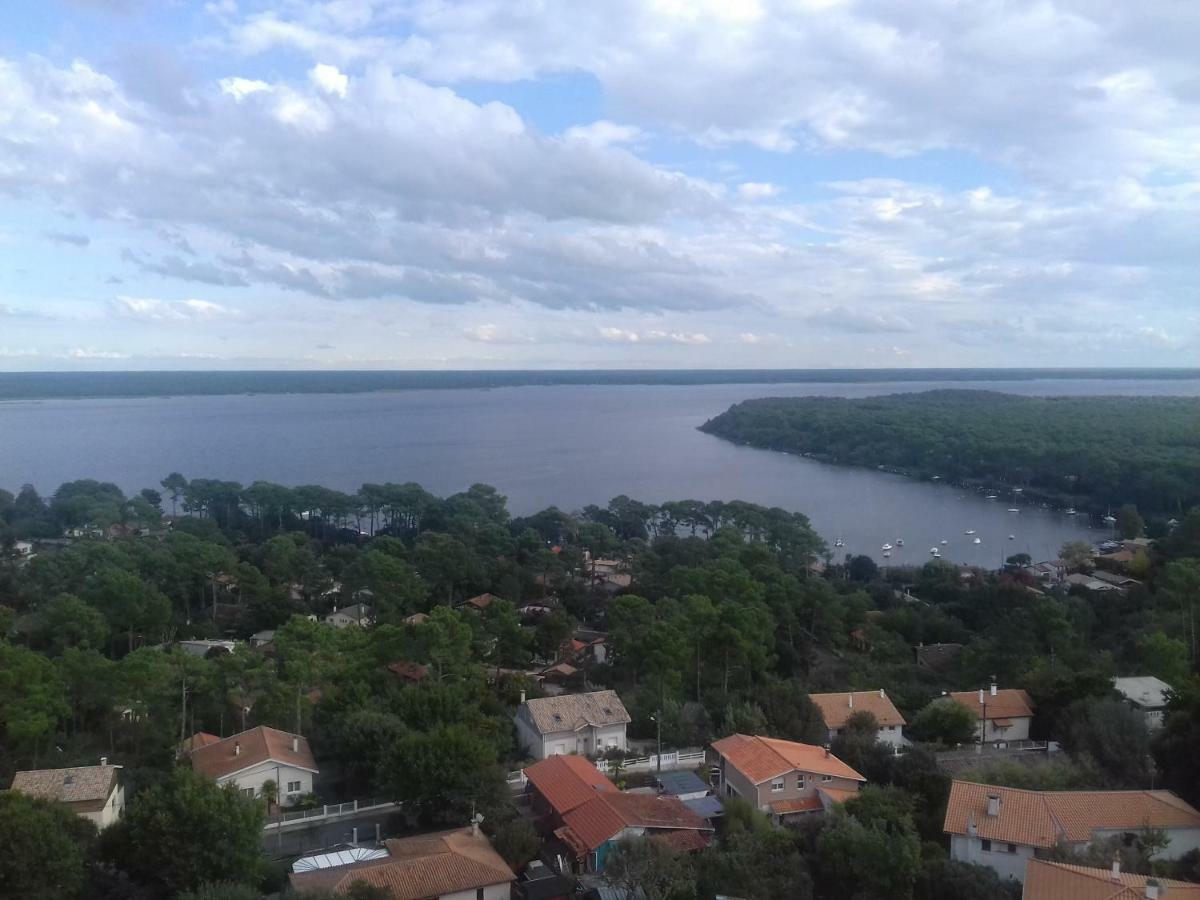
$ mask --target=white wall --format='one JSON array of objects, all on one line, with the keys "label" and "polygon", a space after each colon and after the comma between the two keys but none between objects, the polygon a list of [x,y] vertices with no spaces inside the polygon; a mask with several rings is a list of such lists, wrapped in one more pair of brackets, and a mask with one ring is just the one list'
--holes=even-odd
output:
[{"label": "white wall", "polygon": [[[1006,728],[996,728],[991,720],[987,722],[985,733],[985,742],[1029,740],[1031,718],[1027,717],[1010,718],[1012,724]],[[980,728],[976,724],[976,737]]]},{"label": "white wall", "polygon": [[1008,843],[992,840],[990,852],[982,850],[982,839],[961,835],[951,835],[951,858],[955,860],[983,865],[992,869],[1003,878],[1010,877],[1023,882],[1028,861],[1035,856],[1035,849],[1030,846],[1017,844],[1015,853],[1008,853]]},{"label": "white wall", "polygon": [[105,805],[101,810],[79,813],[82,817],[90,820],[96,824],[98,829],[103,829],[113,824],[123,816],[125,804],[125,796],[123,786],[119,785],[111,792]]},{"label": "white wall", "polygon": [[[1168,846],[1155,857],[1159,859],[1172,860],[1177,859],[1193,849],[1200,849],[1200,829],[1189,829],[1177,828],[1164,830],[1169,840]],[[1136,833],[1140,828],[1131,828],[1115,830],[1097,830],[1093,836],[1095,840],[1101,840],[1114,836],[1132,832]]]},{"label": "white wall", "polygon": [[540,735],[527,720],[520,710],[514,718],[518,734],[518,741],[527,753],[534,758],[541,759],[558,754],[598,755],[610,747],[627,748],[625,723],[599,728],[586,727],[577,731],[564,731]]},{"label": "white wall", "polygon": [[[313,790],[313,774],[306,770],[268,761],[246,770],[218,779],[217,784],[235,783],[240,790],[254,789],[254,796],[261,796],[262,786],[267,780],[274,780],[277,785],[280,805],[288,805]],[[287,784],[292,781],[301,781],[301,790],[297,793],[287,791]]]}]

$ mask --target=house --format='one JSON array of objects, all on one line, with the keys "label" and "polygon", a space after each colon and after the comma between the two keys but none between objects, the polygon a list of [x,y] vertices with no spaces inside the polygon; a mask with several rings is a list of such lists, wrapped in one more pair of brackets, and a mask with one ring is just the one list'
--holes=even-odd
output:
[{"label": "house", "polygon": [[404,660],[389,663],[386,668],[402,682],[410,684],[418,684],[426,680],[430,673],[430,666]]},{"label": "house", "polygon": [[1148,900],[1200,900],[1200,884],[1164,879],[1151,876],[1121,872],[1119,862],[1115,861],[1110,869],[1097,868],[1036,859],[1031,859],[1027,866],[1021,900]]},{"label": "house", "polygon": [[502,599],[490,593],[486,593],[470,598],[462,602],[458,607],[471,612],[480,613],[487,609],[494,601]]},{"label": "house", "polygon": [[27,559],[31,558],[35,555],[33,543],[28,541],[15,541],[12,546],[12,551],[15,556],[20,559]]},{"label": "house", "polygon": [[341,629],[354,625],[362,627],[369,627],[374,622],[369,606],[362,603],[356,603],[340,609],[335,607],[324,619],[326,625]]},{"label": "house", "polygon": [[847,722],[853,714],[861,712],[871,713],[877,724],[877,740],[896,748],[903,746],[908,743],[902,733],[905,720],[882,688],[877,691],[867,691],[811,694],[810,698],[820,710],[831,742],[838,736],[844,734]]},{"label": "house", "polygon": [[919,668],[935,672],[942,673],[952,670],[958,665],[964,645],[960,643],[939,643],[925,644],[921,643],[916,649],[916,661]]},{"label": "house", "polygon": [[392,900],[508,900],[516,877],[477,826],[387,840],[378,848],[357,848],[297,860],[289,877],[292,889],[298,893],[346,894],[356,882],[384,889]]},{"label": "house", "polygon": [[1137,579],[1121,574],[1114,573],[1102,570],[1097,570],[1091,574],[1094,579],[1105,583],[1120,591],[1125,592],[1134,587],[1141,586],[1143,582]]},{"label": "house", "polygon": [[430,618],[428,614],[424,613],[416,613],[406,617],[402,620],[403,624],[416,627],[427,623]]},{"label": "house", "polygon": [[121,819],[125,808],[125,794],[118,778],[118,766],[107,765],[107,759],[101,759],[101,765],[55,769],[17,771],[10,789],[31,797],[62,803],[78,815],[95,823],[98,829],[103,829]]},{"label": "house", "polygon": [[709,792],[709,786],[697,776],[695,772],[687,771],[660,772],[656,777],[657,786],[662,793],[670,796],[674,796],[684,802],[705,797]]},{"label": "house", "polygon": [[1135,836],[1146,828],[1163,829],[1169,841],[1157,857],[1172,860],[1200,846],[1200,813],[1170,791],[1030,791],[955,780],[952,784],[943,829],[951,838],[951,857],[956,860],[989,866],[1001,876],[1023,880],[1028,861],[1061,843],[1081,850],[1092,842],[1115,836]]},{"label": "house", "polygon": [[1144,715],[1147,728],[1151,730],[1161,727],[1167,703],[1167,694],[1173,690],[1169,684],[1153,676],[1135,676],[1113,678],[1113,687],[1133,708],[1141,711]]},{"label": "house", "polygon": [[580,756],[560,755],[541,760],[525,770],[532,806],[545,825],[571,854],[578,869],[587,872],[601,872],[615,842],[628,837],[645,835],[654,836],[676,831],[695,832],[684,839],[689,842],[702,841],[706,846],[712,826],[676,797],[646,793],[622,793],[589,761]]},{"label": "house", "polygon": [[264,645],[273,643],[276,631],[273,629],[266,629],[255,633],[251,636],[249,641],[252,648],[258,648]]},{"label": "house", "polygon": [[757,809],[781,821],[795,816],[820,812],[855,795],[866,779],[823,747],[757,736],[735,734],[713,743],[712,748],[717,755],[723,795],[742,797]]},{"label": "house", "polygon": [[313,792],[313,778],[319,772],[306,738],[265,726],[259,726],[215,742],[202,743],[188,754],[194,770],[216,781],[218,785],[232,783],[248,796],[261,796],[264,783],[272,780],[277,788],[278,803],[288,805]]},{"label": "house", "polygon": [[1067,575],[1067,564],[1061,560],[1039,562],[1027,567],[1026,571],[1037,581],[1043,584],[1051,585],[1060,583]]},{"label": "house", "polygon": [[175,646],[188,654],[208,659],[231,654],[237,649],[237,642],[231,640],[213,639],[192,639],[178,641]]},{"label": "house", "polygon": [[981,724],[979,730],[983,743],[1002,741],[1028,740],[1033,714],[1033,703],[1027,691],[1014,689],[999,689],[993,682],[987,690],[981,688],[978,692],[970,691],[949,693],[949,698],[972,711]]},{"label": "house", "polygon": [[1081,587],[1089,591],[1096,592],[1112,591],[1117,590],[1116,586],[1097,578],[1092,574],[1074,573],[1065,577],[1062,582],[1069,587]]},{"label": "house", "polygon": [[607,657],[606,635],[599,632],[577,632],[562,650],[562,657],[576,661],[581,665],[591,663],[603,664]]},{"label": "house", "polygon": [[626,727],[631,718],[614,690],[603,690],[588,693],[539,698],[526,701],[523,696],[515,718],[519,745],[535,759],[543,759],[551,755],[568,753],[599,754],[609,749],[626,749]]}]

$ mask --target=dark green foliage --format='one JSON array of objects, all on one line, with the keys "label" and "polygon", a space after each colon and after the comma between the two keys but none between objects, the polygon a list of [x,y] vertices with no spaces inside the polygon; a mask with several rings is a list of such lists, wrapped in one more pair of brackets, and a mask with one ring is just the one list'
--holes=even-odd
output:
[{"label": "dark green foliage", "polygon": [[29,798],[21,794],[9,791],[0,793],[0,844],[5,850],[0,856],[0,896],[44,900],[74,900],[86,897],[88,880],[87,862],[89,847],[95,836],[95,827],[63,806]]},{"label": "dark green foliage", "polygon": [[1020,900],[1022,889],[1020,883],[1010,878],[1002,878],[990,867],[953,860],[943,859],[925,866],[922,872],[917,896],[922,900]]},{"label": "dark green foliage", "polygon": [[411,807],[427,818],[445,821],[460,821],[470,813],[472,803],[482,804],[493,801],[504,789],[494,747],[463,725],[444,725],[425,733],[410,733],[398,741],[383,754],[378,780],[387,790],[390,797]]},{"label": "dark green foliage", "polygon": [[887,468],[923,478],[1025,486],[1026,496],[1101,510],[1127,502],[1155,514],[1176,514],[1200,501],[1200,400],[1178,397],[1024,397],[984,391],[941,390],[858,399],[819,397],[761,399],[741,402],[702,426],[702,430],[737,441],[844,464]]},{"label": "dark green foliage", "polygon": [[1163,774],[1164,786],[1168,787],[1193,804],[1200,804],[1200,679],[1194,678],[1188,683],[1181,686],[1169,705],[1164,726],[1156,736],[1153,746],[1155,760]]},{"label": "dark green foliage", "polygon": [[178,900],[261,900],[263,894],[257,889],[247,885],[230,882],[223,882],[219,883],[206,883],[194,891],[190,891],[179,894]]},{"label": "dark green foliage", "polygon": [[910,729],[913,736],[922,741],[950,746],[967,743],[975,739],[979,731],[978,720],[974,714],[964,706],[948,699],[939,699],[929,704],[921,710],[911,722]]}]

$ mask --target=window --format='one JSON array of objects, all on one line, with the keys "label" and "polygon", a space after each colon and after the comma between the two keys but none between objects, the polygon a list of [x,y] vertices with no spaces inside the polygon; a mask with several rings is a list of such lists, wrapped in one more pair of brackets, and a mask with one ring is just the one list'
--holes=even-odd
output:
[{"label": "window", "polygon": [[1007,852],[1011,854],[1017,854],[1017,845],[1010,842],[1007,846]]},{"label": "window", "polygon": [[771,786],[772,792],[778,792],[784,790],[784,780],[782,777],[772,781]]},{"label": "window", "polygon": [[244,795],[248,797],[255,797],[255,788],[243,788],[241,792]]},{"label": "window", "polygon": [[476,900],[484,900],[485,894],[485,889],[481,887],[476,889]]},{"label": "window", "polygon": [[829,775],[822,775],[821,779],[822,783],[829,783],[833,781],[833,776]]},{"label": "window", "polygon": [[797,788],[802,790],[805,786],[806,778],[804,774],[797,774]]},{"label": "window", "polygon": [[287,784],[287,793],[291,794],[301,792],[301,781],[289,781]]},{"label": "window", "polygon": [[991,841],[987,839],[983,839],[981,842],[981,849],[986,852],[990,852],[992,848]]}]

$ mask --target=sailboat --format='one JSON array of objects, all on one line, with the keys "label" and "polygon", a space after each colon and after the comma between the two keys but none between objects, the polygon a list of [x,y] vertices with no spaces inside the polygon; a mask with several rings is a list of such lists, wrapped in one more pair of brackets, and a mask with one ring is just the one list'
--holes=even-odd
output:
[{"label": "sailboat", "polygon": [[1020,512],[1019,508],[1009,508],[1008,507],[1007,512],[1012,513],[1018,513]]},{"label": "sailboat", "polygon": [[839,548],[844,546],[844,541],[840,537],[836,539],[834,546]]},{"label": "sailboat", "polygon": [[899,547],[903,547],[904,543],[903,539],[897,539],[896,546]]},{"label": "sailboat", "polygon": [[940,555],[940,549],[936,546],[930,548],[930,554],[935,557]]},{"label": "sailboat", "polygon": [[964,532],[964,534],[969,536],[974,534],[975,536],[976,532],[974,529],[969,529]]},{"label": "sailboat", "polygon": [[1073,516],[1077,515],[1077,511],[1074,507],[1070,507],[1064,512],[1069,516]]},{"label": "sailboat", "polygon": [[977,545],[981,544],[981,540],[979,537],[975,537],[973,541],[973,543]]},{"label": "sailboat", "polygon": [[889,543],[884,543],[881,548],[885,553],[892,550],[893,546]]}]

